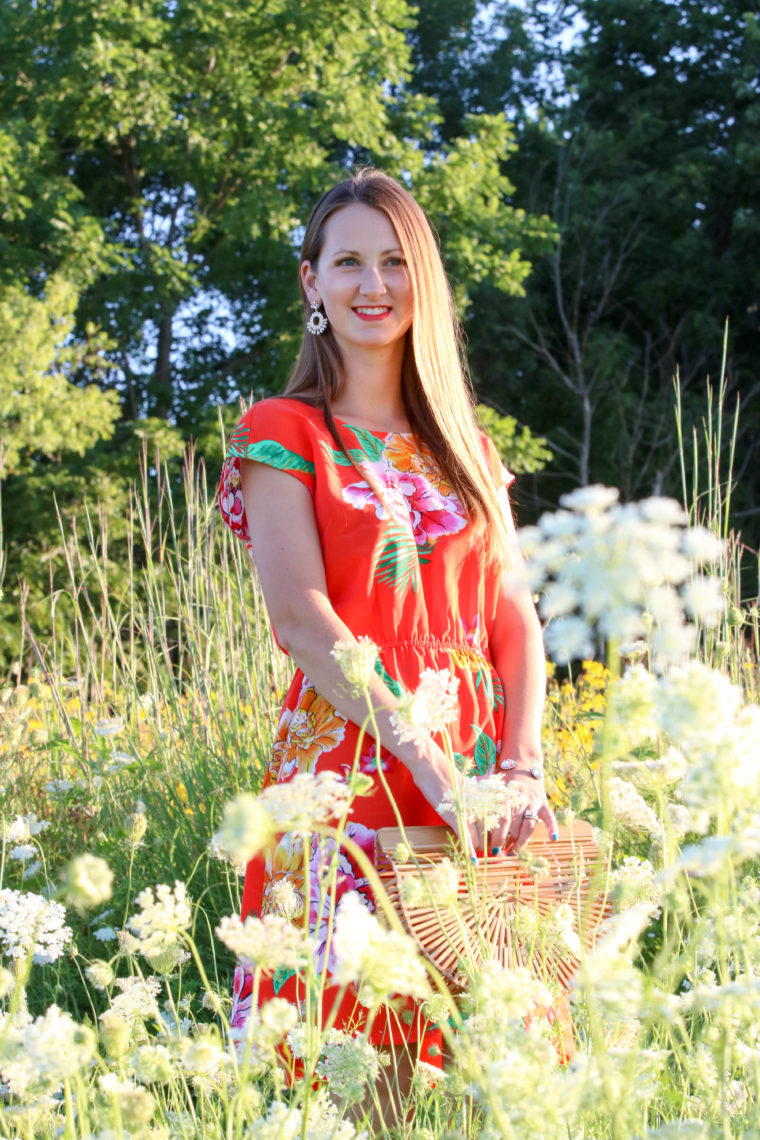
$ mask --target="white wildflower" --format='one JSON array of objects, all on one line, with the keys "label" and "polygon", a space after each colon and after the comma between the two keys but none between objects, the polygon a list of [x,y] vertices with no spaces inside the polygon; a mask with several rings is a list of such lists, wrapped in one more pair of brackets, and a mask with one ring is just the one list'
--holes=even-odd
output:
[{"label": "white wildflower", "polygon": [[9,823],[3,822],[2,833],[2,837],[5,842],[12,844],[24,844],[30,837],[30,829],[26,817],[17,815],[13,821]]},{"label": "white wildflower", "polygon": [[350,892],[342,897],[337,911],[333,946],[336,960],[333,977],[337,984],[360,983],[362,999],[366,1004],[372,1005],[386,1001],[394,994],[423,998],[429,996],[430,988],[425,970],[414,943],[406,934],[384,929],[363,903],[357,892]]},{"label": "white wildflower", "polygon": [[135,902],[140,909],[139,913],[130,918],[127,925],[137,937],[139,944],[138,949],[148,959],[163,955],[174,950],[181,944],[182,938],[192,921],[192,911],[184,883],[176,881],[173,889],[164,883],[152,888],[145,888],[136,898]]},{"label": "white wildflower", "polygon": [[327,1081],[331,1094],[351,1104],[361,1103],[368,1083],[377,1081],[380,1073],[381,1059],[376,1049],[363,1038],[350,1036],[343,1031],[332,1029],[326,1034],[323,1041],[321,1058],[316,1068],[316,1075]]},{"label": "white wildflower", "polygon": [[317,824],[328,822],[332,819],[343,815],[347,809],[351,796],[350,790],[343,778],[333,771],[325,770],[315,774],[300,772],[287,782],[271,784],[260,794],[260,804],[267,812],[277,832],[298,831],[309,831]]},{"label": "white wildflower", "polygon": [[716,625],[725,611],[725,601],[721,579],[715,576],[697,575],[683,586],[681,593],[687,610],[692,617],[703,625],[709,627]]},{"label": "white wildflower", "polygon": [[684,552],[695,564],[700,565],[710,563],[718,563],[725,549],[725,544],[714,532],[703,526],[698,525],[688,528],[683,534],[682,547]]},{"label": "white wildflower", "polygon": [[617,908],[624,909],[642,902],[659,903],[662,898],[662,888],[655,880],[655,870],[649,860],[636,856],[626,856],[618,867],[610,873],[609,882]]},{"label": "white wildflower", "polygon": [[222,846],[220,838],[220,833],[216,833],[209,842],[208,849],[210,855],[215,859],[229,864],[240,878],[245,876],[247,864],[246,860],[237,855],[233,855]]},{"label": "white wildflower", "polygon": [[145,814],[144,808],[138,805],[138,809],[133,813],[128,814],[124,820],[124,827],[129,843],[134,847],[139,846],[147,830],[147,818]]},{"label": "white wildflower", "polygon": [[104,991],[114,983],[114,972],[111,966],[107,961],[98,959],[85,968],[85,975],[90,982],[97,990]]},{"label": "white wildflower", "polygon": [[[123,992],[112,999],[110,1011],[126,1022],[132,1024],[151,1018],[160,1018],[160,1012],[155,999],[160,991],[161,985],[158,978],[150,976],[144,979],[140,977],[116,978],[116,987]],[[101,1020],[106,1016],[102,1013]]]},{"label": "white wildflower", "polygon": [[376,667],[379,657],[379,651],[377,646],[369,637],[361,636],[354,641],[337,641],[330,654],[337,662],[351,689],[355,693],[366,690],[376,673]]},{"label": "white wildflower", "polygon": [[78,911],[83,912],[108,900],[111,896],[114,875],[105,859],[86,853],[77,857],[69,863],[63,875],[62,886],[66,898]]},{"label": "white wildflower", "polygon": [[547,987],[526,968],[521,966],[507,968],[497,961],[489,959],[481,963],[480,967],[474,972],[468,989],[463,1000],[464,1009],[470,1014],[485,1013],[492,1018],[496,1026],[503,1026],[509,1021],[525,1019],[537,1006],[550,1006],[552,999],[551,994]]},{"label": "white wildflower", "polygon": [[546,628],[544,636],[547,650],[551,658],[561,664],[565,664],[571,661],[592,657],[594,649],[591,630],[585,619],[575,615],[571,615],[551,622]]},{"label": "white wildflower", "polygon": [[619,494],[617,489],[596,484],[586,486],[560,496],[560,504],[568,510],[580,514],[593,513],[605,511],[618,502]]},{"label": "white wildflower", "polygon": [[640,665],[630,665],[619,680],[610,685],[607,696],[608,700],[605,729],[609,734],[610,755],[621,756],[652,740],[656,735],[658,726],[655,714],[655,699],[656,681],[650,672]]},{"label": "white wildflower", "polygon": [[313,941],[301,928],[276,915],[266,915],[261,919],[248,916],[244,922],[236,915],[224,917],[216,930],[216,935],[224,945],[246,963],[264,970],[273,970],[282,967],[297,970],[305,966],[315,950]]},{"label": "white wildflower", "polygon": [[271,817],[260,801],[259,797],[249,793],[244,793],[225,804],[221,828],[213,837],[219,848],[231,859],[247,862],[268,844],[274,833]]},{"label": "white wildflower", "polygon": [[262,1117],[250,1124],[246,1133],[246,1140],[301,1140],[303,1123],[301,1111],[296,1108],[290,1107],[279,1101],[274,1101],[269,1108],[266,1117]]},{"label": "white wildflower", "polygon": [[407,694],[391,717],[391,723],[400,742],[409,741],[420,744],[433,735],[445,731],[459,716],[457,693],[459,679],[448,670],[425,669],[421,672],[419,685],[413,694]]},{"label": "white wildflower", "polygon": [[137,1048],[130,1058],[130,1067],[137,1080],[144,1084],[165,1084],[172,1080],[175,1074],[174,1066],[170,1052],[165,1045],[159,1044],[144,1044]]},{"label": "white wildflower", "polygon": [[298,892],[290,879],[282,878],[270,884],[267,896],[268,901],[274,912],[291,922],[302,915],[304,908],[302,895]]},{"label": "white wildflower", "polygon": [[624,826],[636,831],[644,831],[656,836],[660,836],[661,828],[656,815],[633,785],[629,782],[618,777],[612,777],[609,781],[608,786],[611,808],[616,820]]},{"label": "white wildflower", "polygon": [[24,867],[22,874],[22,880],[26,881],[34,877],[43,869],[43,865],[39,859],[35,859]]},{"label": "white wildflower", "polygon": [[70,780],[63,778],[59,778],[47,782],[44,787],[48,794],[54,796],[63,795],[73,789],[74,785]]},{"label": "white wildflower", "polygon": [[181,1065],[185,1072],[192,1075],[210,1079],[214,1078],[226,1068],[228,1062],[226,1053],[221,1047],[216,1033],[212,1030],[205,1030],[192,1038],[185,1038],[181,1044]]},{"label": "white wildflower", "polygon": [[37,854],[37,849],[34,845],[28,844],[22,844],[12,847],[9,853],[9,858],[14,861],[27,862],[33,858]]},{"label": "white wildflower", "polygon": [[252,1021],[253,1042],[260,1048],[273,1048],[286,1037],[296,1024],[298,1020],[298,1012],[295,1006],[286,1000],[275,997],[260,1006]]},{"label": "white wildflower", "polygon": [[72,941],[72,929],[65,925],[65,910],[61,904],[33,893],[4,889],[0,891],[0,952],[6,956],[17,959],[24,958],[31,952],[35,963],[45,965],[53,962],[63,955],[65,947]]},{"label": "white wildflower", "polygon": [[651,499],[635,504],[619,505],[616,489],[588,486],[561,498],[565,510],[543,516],[538,525],[521,533],[519,541],[528,561],[528,576],[532,588],[542,594],[538,605],[543,618],[550,619],[546,630],[547,649],[561,662],[590,654],[596,636],[624,644],[637,643],[649,631],[649,650],[658,667],[683,657],[695,643],[695,630],[684,622],[684,612],[712,620],[719,612],[720,584],[694,574],[708,545],[700,531],[696,536],[684,527],[688,519],[680,506],[672,500]]},{"label": "white wildflower", "polygon": [[403,875],[400,883],[402,900],[409,906],[431,906],[444,909],[455,907],[457,902],[459,883],[459,870],[447,857],[438,862],[425,867],[423,875]]},{"label": "white wildflower", "polygon": [[116,940],[118,937],[118,933],[115,928],[108,926],[104,926],[93,931],[93,937],[97,940],[103,942]]},{"label": "white wildflower", "polygon": [[121,734],[125,729],[125,724],[123,718],[119,717],[112,717],[110,718],[103,718],[95,722],[93,726],[93,730],[95,734],[101,737],[108,738]]},{"label": "white wildflower", "polygon": [[661,680],[656,693],[657,710],[661,729],[690,758],[692,753],[702,754],[714,748],[739,710],[742,699],[741,690],[730,682],[727,677],[697,661],[693,661],[684,666],[672,668]]},{"label": "white wildflower", "polygon": [[59,1093],[64,1080],[72,1078],[88,1065],[95,1052],[96,1040],[92,1030],[75,1022],[69,1014],[52,1004],[45,1014],[23,1025],[7,1025],[0,1043],[0,1075],[7,1084],[12,1094],[22,1099]]},{"label": "white wildflower", "polygon": [[[509,818],[520,802],[520,794],[516,787],[498,775],[490,775],[484,777],[465,780],[462,787],[461,800],[461,809],[466,820],[482,823],[486,830],[491,830],[503,819]],[[449,790],[443,800],[437,807],[438,812],[456,812],[457,808],[456,799],[453,790]]]}]

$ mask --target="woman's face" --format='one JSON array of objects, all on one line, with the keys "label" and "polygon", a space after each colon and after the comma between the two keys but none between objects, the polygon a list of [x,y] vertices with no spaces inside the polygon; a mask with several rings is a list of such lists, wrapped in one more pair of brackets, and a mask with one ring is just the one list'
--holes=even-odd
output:
[{"label": "woman's face", "polygon": [[345,357],[353,351],[386,349],[402,339],[412,323],[412,290],[407,266],[394,228],[384,211],[359,203],[351,203],[332,214],[325,225],[323,249],[316,265],[304,260],[301,267],[302,280],[310,302],[321,301],[335,337]]}]

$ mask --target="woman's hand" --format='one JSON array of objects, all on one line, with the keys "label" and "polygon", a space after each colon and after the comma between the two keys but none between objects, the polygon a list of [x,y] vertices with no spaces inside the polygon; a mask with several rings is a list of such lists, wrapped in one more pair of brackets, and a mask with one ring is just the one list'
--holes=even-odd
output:
[{"label": "woman's hand", "polygon": [[519,765],[502,773],[504,781],[519,792],[519,801],[510,818],[502,820],[497,827],[488,836],[490,854],[497,854],[499,850],[505,854],[513,853],[526,845],[534,833],[537,820],[541,818],[551,838],[556,838],[558,831],[557,821],[548,803],[542,779],[537,779],[531,774],[529,769]]},{"label": "woman's hand", "polygon": [[462,799],[464,777],[455,769],[453,775],[457,786],[452,788],[452,777],[451,766],[443,749],[431,738],[422,744],[413,746],[418,755],[413,758],[405,758],[405,762],[415,784],[422,794],[438,813],[443,821],[455,831],[467,856],[474,860],[477,851],[483,850],[486,838],[475,823],[465,824],[465,830],[463,835],[453,811],[438,811],[439,805],[450,792],[456,792],[455,798]]}]

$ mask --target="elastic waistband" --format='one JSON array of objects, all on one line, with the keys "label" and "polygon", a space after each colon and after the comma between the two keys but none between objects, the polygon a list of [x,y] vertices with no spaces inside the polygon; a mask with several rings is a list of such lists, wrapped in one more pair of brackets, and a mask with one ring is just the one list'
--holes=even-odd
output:
[{"label": "elastic waistband", "polygon": [[464,640],[441,639],[430,636],[415,638],[376,642],[379,649],[403,650],[407,649],[419,651],[428,651],[433,650],[443,652],[451,652],[486,661],[489,661],[481,649],[476,648]]}]

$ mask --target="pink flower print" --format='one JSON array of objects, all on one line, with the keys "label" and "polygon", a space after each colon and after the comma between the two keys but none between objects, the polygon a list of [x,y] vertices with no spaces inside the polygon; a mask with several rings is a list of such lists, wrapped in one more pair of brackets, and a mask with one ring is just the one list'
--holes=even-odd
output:
[{"label": "pink flower print", "polygon": [[476,650],[480,650],[481,633],[480,628],[480,615],[476,614],[469,625],[460,617],[460,623],[464,631],[466,643],[472,648]]},{"label": "pink flower print", "polygon": [[240,471],[240,460],[235,457],[226,461],[223,468],[219,501],[221,510],[226,522],[235,533],[241,534],[247,537],[247,528],[244,522],[244,506],[241,486]]},{"label": "pink flower print", "polygon": [[252,1009],[253,973],[248,971],[239,961],[235,967],[233,984],[232,1007],[230,1018],[230,1024],[232,1028],[244,1028],[248,1023]]},{"label": "pink flower print", "polygon": [[399,481],[399,487],[407,502],[415,541],[417,545],[424,545],[429,542],[434,542],[442,536],[457,533],[465,527],[466,523],[461,506],[454,495],[446,496],[432,486],[424,476],[412,473],[405,473]]},{"label": "pink flower print", "polygon": [[353,483],[343,488],[343,499],[359,509],[371,506],[380,520],[390,516],[398,524],[409,530],[416,544],[420,546],[434,542],[442,536],[457,533],[467,525],[460,502],[453,493],[447,495],[433,485],[423,474],[413,471],[400,471],[386,460],[363,465],[371,470],[373,479],[383,487],[383,504],[367,482]]},{"label": "pink flower print", "polygon": [[[369,882],[344,848],[339,848],[335,867],[333,861],[335,841],[314,836],[309,864],[310,883],[309,890],[310,911],[309,926],[317,944],[315,967],[318,972],[324,969],[326,961],[328,971],[334,968],[333,949],[327,946],[332,912],[332,927],[334,931],[334,915],[338,913],[341,900],[348,892],[357,891],[371,912],[375,910],[375,900]],[[344,831],[364,852],[369,860],[374,864],[375,831],[360,824],[348,822]]]},{"label": "pink flower print", "polygon": [[[376,742],[372,742],[368,750],[360,754],[359,767],[361,772],[371,774],[378,770],[377,746]],[[379,767],[381,771],[385,772],[390,769],[394,758],[386,750],[381,747],[380,752],[380,762]]]}]

